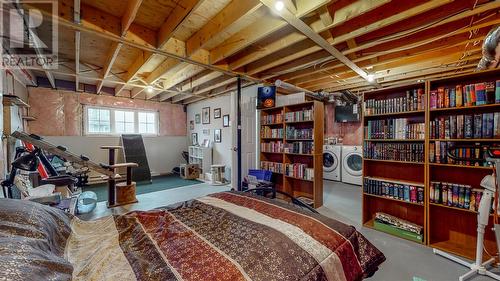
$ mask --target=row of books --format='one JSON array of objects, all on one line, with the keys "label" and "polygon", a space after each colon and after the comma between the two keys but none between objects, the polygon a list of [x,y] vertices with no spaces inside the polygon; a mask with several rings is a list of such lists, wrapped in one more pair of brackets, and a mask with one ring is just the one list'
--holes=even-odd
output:
[{"label": "row of books", "polygon": [[277,141],[275,142],[262,142],[261,145],[261,152],[267,152],[278,153],[282,153],[283,151],[283,147],[284,143],[281,141]]},{"label": "row of books", "polygon": [[476,211],[478,210],[480,200],[482,196],[482,191],[474,189],[469,185],[465,185],[453,183],[437,182],[431,181],[430,186],[429,199],[431,203],[441,204],[447,206],[471,210]]},{"label": "row of books", "polygon": [[405,118],[399,118],[397,119],[372,120],[368,120],[367,125],[364,129],[365,129],[365,135],[367,139],[425,139],[425,123],[410,123],[409,119]]},{"label": "row of books", "polygon": [[313,109],[302,109],[304,110],[293,112],[291,112],[285,113],[285,121],[288,122],[310,121],[313,120]]},{"label": "row of books", "polygon": [[288,143],[284,144],[284,151],[285,153],[304,154],[313,154],[314,150],[314,143],[312,142],[295,142],[291,143]]},{"label": "row of books", "polygon": [[[451,164],[467,166],[481,166],[488,167],[492,165],[486,160],[487,156],[485,152],[481,149],[476,147],[464,148],[452,148],[456,144],[453,142],[440,141],[436,141],[429,144],[429,161],[432,163],[447,164]],[[481,162],[463,161],[456,161],[449,157],[447,153],[449,149],[453,149],[450,151],[454,156],[462,158],[466,158],[485,159]]]},{"label": "row of books", "polygon": [[376,195],[413,203],[424,204],[424,188],[420,186],[417,186],[409,184],[404,184],[382,181],[378,179],[374,179],[369,177],[365,177],[363,181],[363,189],[365,193],[370,194]]},{"label": "row of books", "polygon": [[283,128],[273,128],[265,126],[264,126],[262,127],[261,128],[261,133],[260,131],[261,137],[262,138],[283,138],[284,130]]},{"label": "row of books", "polygon": [[314,169],[312,168],[308,168],[308,164],[294,163],[292,164],[288,163],[286,164],[285,165],[285,175],[291,177],[308,180],[314,180]]},{"label": "row of books", "polygon": [[425,102],[426,104],[425,94],[423,89],[415,89],[406,91],[406,96],[402,93],[400,97],[397,97],[385,99],[371,99],[365,100],[364,105],[364,109],[365,115],[371,115],[393,113],[407,112],[423,110],[425,109]]},{"label": "row of books", "polygon": [[309,139],[309,140],[313,139],[313,128],[296,128],[292,126],[288,126],[286,129],[286,138],[291,140],[300,139]]},{"label": "row of books", "polygon": [[261,123],[265,125],[265,124],[269,124],[282,123],[283,121],[283,114],[281,113],[277,114],[275,114],[263,116],[261,118]]},{"label": "row of books", "polygon": [[430,109],[443,108],[464,107],[488,104],[500,103],[500,79],[495,82],[483,82],[474,84],[462,85],[457,85],[454,87],[440,87],[436,90],[430,91]]},{"label": "row of books", "polygon": [[382,143],[364,142],[363,149],[363,154],[366,159],[383,160],[402,161],[409,162],[417,162],[421,163],[424,162],[424,143]]},{"label": "row of books", "polygon": [[492,138],[500,138],[500,112],[493,113],[485,113],[461,115],[454,115],[436,118],[430,122],[430,137],[437,139],[469,139]]},{"label": "row of books", "polygon": [[283,163],[266,161],[261,161],[261,169],[264,170],[270,171],[276,173],[282,174],[283,172]]}]

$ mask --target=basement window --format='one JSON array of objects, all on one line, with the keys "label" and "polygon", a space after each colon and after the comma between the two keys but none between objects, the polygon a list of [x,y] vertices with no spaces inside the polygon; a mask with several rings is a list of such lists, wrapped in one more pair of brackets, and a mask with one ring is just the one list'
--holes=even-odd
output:
[{"label": "basement window", "polygon": [[150,111],[136,110],[113,108],[85,106],[84,115],[84,133],[87,135],[109,135],[132,134],[157,135],[159,123],[158,116],[158,112]]}]

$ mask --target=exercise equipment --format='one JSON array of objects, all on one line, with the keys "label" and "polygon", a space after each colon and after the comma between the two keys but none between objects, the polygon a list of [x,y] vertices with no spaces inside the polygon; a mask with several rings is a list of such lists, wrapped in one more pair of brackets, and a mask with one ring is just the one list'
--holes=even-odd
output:
[{"label": "exercise equipment", "polygon": [[[495,257],[483,262],[483,257],[485,228],[488,224],[492,199],[494,199],[494,228],[492,229],[495,233],[497,248],[500,246],[500,225],[498,222],[498,182],[500,182],[500,147],[492,147],[484,145],[456,145],[449,148],[447,152],[448,157],[456,161],[467,161],[477,163],[482,163],[486,161],[493,163],[493,174],[485,176],[482,180],[480,184],[484,189],[479,205],[477,219],[477,237],[475,261],[470,263],[446,252],[438,249],[433,249],[434,253],[460,264],[471,269],[468,272],[459,277],[459,281],[463,281],[476,275],[484,275],[496,280],[500,280],[500,275],[491,272],[489,268],[495,261]],[[485,152],[486,158],[462,157],[458,157],[452,153],[458,148],[472,148],[481,148]]]},{"label": "exercise equipment", "polygon": [[[86,155],[77,155],[71,152],[62,146],[57,146],[46,141],[41,137],[33,134],[30,135],[19,131],[15,131],[12,136],[26,142],[31,143],[34,147],[36,152],[43,154],[41,150],[54,154],[82,167],[93,170],[104,175],[108,181],[109,194],[108,201],[108,207],[113,207],[137,202],[135,195],[136,184],[132,180],[132,169],[139,166],[135,163],[123,163],[115,164],[115,150],[122,149],[122,146],[104,146],[100,148],[109,150],[109,160],[108,164],[98,164],[92,161]],[[121,168],[127,168],[126,182],[115,183],[121,177],[116,171]],[[30,160],[33,158],[26,156],[22,162],[28,168],[34,169],[35,162]]]}]

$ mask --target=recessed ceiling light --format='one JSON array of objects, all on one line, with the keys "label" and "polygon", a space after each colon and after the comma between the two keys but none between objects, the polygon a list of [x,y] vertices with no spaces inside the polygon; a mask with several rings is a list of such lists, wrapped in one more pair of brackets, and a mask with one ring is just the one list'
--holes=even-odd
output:
[{"label": "recessed ceiling light", "polygon": [[150,85],[149,84],[146,88],[146,90],[148,93],[152,93],[153,91],[153,87]]},{"label": "recessed ceiling light", "polygon": [[276,1],[275,5],[275,9],[278,11],[279,11],[283,10],[284,6],[284,3],[281,1]]},{"label": "recessed ceiling light", "polygon": [[374,82],[375,79],[373,74],[368,74],[367,77],[368,82]]}]

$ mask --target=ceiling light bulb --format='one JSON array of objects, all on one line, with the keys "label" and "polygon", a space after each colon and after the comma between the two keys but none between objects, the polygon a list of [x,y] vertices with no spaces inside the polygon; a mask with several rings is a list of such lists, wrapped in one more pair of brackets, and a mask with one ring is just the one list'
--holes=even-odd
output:
[{"label": "ceiling light bulb", "polygon": [[374,82],[375,79],[373,74],[368,74],[367,77],[368,82]]},{"label": "ceiling light bulb", "polygon": [[153,87],[150,85],[146,87],[146,91],[149,93],[152,93],[153,91]]},{"label": "ceiling light bulb", "polygon": [[275,7],[277,11],[279,11],[283,10],[284,6],[284,3],[282,1],[278,1],[275,3]]}]

